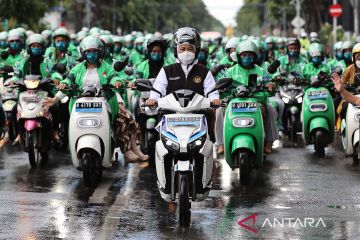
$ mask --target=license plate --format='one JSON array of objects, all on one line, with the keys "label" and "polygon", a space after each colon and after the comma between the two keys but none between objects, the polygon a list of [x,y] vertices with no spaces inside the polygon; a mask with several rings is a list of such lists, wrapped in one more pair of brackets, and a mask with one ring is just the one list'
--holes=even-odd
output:
[{"label": "license plate", "polygon": [[34,96],[22,96],[21,100],[25,102],[40,102],[42,99],[43,98],[37,95],[32,95]]},{"label": "license plate", "polygon": [[167,124],[169,127],[176,126],[187,126],[192,125],[190,126],[197,125],[195,126],[200,125],[200,123],[202,119],[201,117],[170,117],[172,118],[167,118]]},{"label": "license plate", "polygon": [[308,95],[309,99],[320,99],[327,98],[328,96],[328,92],[325,90],[320,90],[316,91],[312,91],[308,92]]},{"label": "license plate", "polygon": [[257,110],[257,102],[240,102],[238,103],[232,103],[232,111],[235,112],[256,112]]},{"label": "license plate", "polygon": [[96,113],[101,112],[102,110],[102,103],[100,102],[79,102],[77,103],[76,104],[76,112]]}]

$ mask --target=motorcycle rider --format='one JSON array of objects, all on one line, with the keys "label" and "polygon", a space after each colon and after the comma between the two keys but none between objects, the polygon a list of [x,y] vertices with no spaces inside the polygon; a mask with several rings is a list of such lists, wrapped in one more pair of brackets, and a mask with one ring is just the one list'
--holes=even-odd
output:
[{"label": "motorcycle rider", "polygon": [[287,55],[279,57],[278,59],[280,63],[280,66],[277,73],[273,76],[275,76],[279,75],[283,70],[287,73],[294,71],[298,72],[301,75],[304,68],[307,62],[305,58],[303,58],[300,54],[301,45],[299,40],[295,38],[289,38],[287,44]]},{"label": "motorcycle rider", "polygon": [[0,33],[0,55],[1,53],[1,52],[7,49],[8,45],[7,39],[8,37],[8,33],[5,31],[1,32]]},{"label": "motorcycle rider", "polygon": [[[162,93],[163,96],[177,90],[184,89],[190,89],[201,95],[205,95],[215,87],[215,80],[209,69],[198,63],[197,57],[200,51],[201,43],[200,36],[195,29],[188,27],[185,27],[178,29],[174,35],[173,42],[174,52],[176,59],[176,63],[168,65],[162,68],[157,76],[153,87]],[[151,90],[150,94],[150,98],[146,101],[146,105],[151,106],[156,105],[159,94]],[[212,116],[212,111],[207,113],[209,129],[210,138],[214,143],[215,137],[213,131]],[[209,95],[209,97],[213,105],[219,106],[222,102],[219,98],[219,93],[216,91]]]},{"label": "motorcycle rider", "polygon": [[346,67],[345,63],[343,60],[342,42],[340,41],[335,43],[333,49],[334,53],[334,57],[329,63],[331,67],[331,71],[333,71],[338,67],[339,67],[344,71]]},{"label": "motorcycle rider", "polygon": [[[54,81],[59,81],[63,79],[60,74],[52,70],[51,65],[45,60],[44,56],[46,43],[42,35],[38,34],[33,34],[26,40],[26,48],[28,56],[15,64],[14,69],[16,75],[11,80],[15,81],[25,77],[27,75],[40,75],[44,78],[50,77]],[[17,103],[12,110],[12,114],[14,123],[18,123],[17,122]],[[57,111],[56,107],[51,107],[50,111],[55,119],[57,116]],[[53,139],[55,142],[60,140],[56,132],[53,132]],[[15,140],[14,139],[13,145],[16,145],[20,139],[19,134]],[[51,94],[56,94],[53,88],[47,89]],[[15,124],[15,131],[17,135],[18,129],[17,124]]]},{"label": "motorcycle rider", "polygon": [[[98,37],[89,36],[84,38],[80,45],[83,57],[85,60],[72,68],[67,78],[62,81],[58,87],[60,90],[64,89],[72,84],[76,84],[79,89],[91,85],[96,87],[98,91],[106,84],[111,84],[116,88],[120,88],[123,82],[118,76],[113,67],[101,59],[101,53],[103,49],[103,45]],[[127,119],[121,111],[119,115],[119,105],[115,94],[110,90],[106,95],[111,111],[111,121],[116,133],[116,136],[124,153],[124,156],[127,161],[147,160],[148,156],[142,154],[138,145],[140,135],[136,122],[132,121],[126,121],[123,119]],[[49,98],[43,103],[48,106],[52,106],[66,96],[63,92],[59,91],[54,98]],[[69,111],[71,112],[75,99],[71,97],[69,107]],[[123,126],[127,124],[127,131]]]},{"label": "motorcycle rider", "polygon": [[[352,55],[353,63],[346,68],[342,75],[340,80],[342,86],[350,85],[354,85],[354,83],[355,75],[360,73],[360,43],[356,43],[358,44],[355,44],[352,50]],[[343,101],[342,101],[337,109],[337,113],[340,114],[340,115],[343,120],[346,116],[347,109],[348,103],[345,101],[348,101],[347,97],[344,97],[343,92],[341,91],[337,91],[341,93],[343,97]],[[337,81],[338,77],[339,78],[338,74],[333,74],[332,77]],[[348,96],[350,95],[346,93],[348,91],[344,90],[345,96]],[[355,98],[349,98],[352,100]],[[338,89],[341,90],[343,89]]]},{"label": "motorcycle rider", "polygon": [[49,47],[46,51],[45,55],[54,61],[61,62],[63,62],[61,63],[73,61],[68,57],[71,56],[73,60],[74,58],[76,61],[80,57],[77,49],[75,45],[70,44],[70,35],[66,29],[64,28],[59,28],[54,31],[52,38],[53,40],[53,46]]},{"label": "motorcycle rider", "polygon": [[[237,55],[238,63],[226,71],[225,76],[233,79],[233,87],[236,87],[240,85],[248,86],[248,78],[250,74],[257,74],[258,79],[262,77],[267,74],[263,69],[256,65],[257,55],[258,50],[254,42],[247,40],[240,43],[237,48]],[[268,102],[267,97],[262,97],[259,101],[262,105],[262,112],[264,117],[265,135],[265,145],[264,149],[265,153],[272,153],[272,142],[278,139],[278,131],[276,125],[276,121],[277,115],[276,111]],[[269,90],[271,90],[275,87],[273,83],[269,83],[268,86]]]},{"label": "motorcycle rider", "polygon": [[321,72],[323,72],[327,74],[330,74],[330,70],[329,66],[323,63],[325,56],[324,49],[323,45],[322,45],[318,43],[311,43],[309,49],[309,53],[310,63],[306,64],[303,71],[305,79],[309,81],[312,76],[316,76]]},{"label": "motorcycle rider", "polygon": [[7,41],[9,45],[8,50],[5,50],[1,52],[1,57],[0,66],[8,65],[10,66],[14,66],[16,62],[18,62],[22,60],[26,55],[27,54],[23,51],[24,39],[22,33],[16,29],[13,29],[9,31],[9,32]]},{"label": "motorcycle rider", "polygon": [[129,63],[136,67],[138,65],[143,61],[145,60],[144,49],[143,42],[144,44],[144,37],[139,37],[134,40],[135,48],[131,50],[129,58]]},{"label": "motorcycle rider", "polygon": [[353,63],[352,60],[352,55],[351,51],[352,53],[353,43],[350,41],[343,41],[341,49],[342,47],[343,56],[343,60],[346,66],[347,67]]},{"label": "motorcycle rider", "polygon": [[117,61],[124,61],[127,55],[125,50],[123,48],[124,43],[121,37],[119,36],[114,36],[113,39],[114,45],[113,54],[113,58]]}]

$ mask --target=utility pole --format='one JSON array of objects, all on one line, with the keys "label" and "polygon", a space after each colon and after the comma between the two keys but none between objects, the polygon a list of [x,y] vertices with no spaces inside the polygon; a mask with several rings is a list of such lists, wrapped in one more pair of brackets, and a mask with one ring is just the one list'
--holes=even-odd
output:
[{"label": "utility pole", "polygon": [[92,3],[91,0],[86,0],[85,5],[85,22],[84,20],[85,24],[84,25],[89,28],[90,28],[91,24],[92,15],[91,10]]},{"label": "utility pole", "polygon": [[115,34],[116,32],[116,0],[111,1],[113,2],[112,17],[112,33]]},{"label": "utility pole", "polygon": [[[296,17],[300,18],[301,3],[300,0],[296,0]],[[297,34],[297,38],[300,38],[300,34],[301,28],[299,25],[296,27],[297,31],[296,29]]]},{"label": "utility pole", "polygon": [[359,34],[359,0],[355,0],[352,2],[354,2],[353,6],[354,10],[354,32],[357,37]]},{"label": "utility pole", "polygon": [[[337,17],[333,17],[333,44],[335,44],[337,40],[337,35],[336,31],[337,25]],[[333,4],[337,4],[337,0],[333,0]]]}]

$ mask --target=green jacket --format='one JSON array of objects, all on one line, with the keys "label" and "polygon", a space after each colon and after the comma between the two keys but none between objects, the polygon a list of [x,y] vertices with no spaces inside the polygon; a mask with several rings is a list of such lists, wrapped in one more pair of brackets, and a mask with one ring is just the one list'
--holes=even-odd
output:
[{"label": "green jacket", "polygon": [[176,59],[172,51],[171,52],[171,48],[168,48],[165,55],[166,60],[168,64],[172,64],[176,62]]},{"label": "green jacket", "polygon": [[303,73],[306,80],[307,78],[308,82],[312,76],[317,76],[321,71],[327,74],[330,74],[330,70],[329,66],[322,63],[317,67],[314,66],[313,63],[307,63],[305,67]]},{"label": "green jacket", "polygon": [[[246,69],[242,67],[238,64],[237,64],[225,71],[225,77],[232,78],[233,80],[232,87],[236,88],[240,85],[243,85],[248,86],[248,78],[250,74],[256,74],[257,76],[257,83],[258,83],[264,79],[262,78],[267,76],[263,69],[256,65],[253,69]],[[262,92],[258,93],[260,94],[256,94],[256,98],[257,98],[259,102],[264,103],[267,101],[267,95]]]},{"label": "green jacket", "polygon": [[344,61],[342,60],[338,60],[335,58],[333,59],[328,63],[330,67],[330,70],[333,71],[338,67],[341,67],[343,73],[345,71],[346,67],[346,65]]},{"label": "green jacket", "polygon": [[280,62],[280,67],[279,67],[277,72],[273,75],[276,76],[278,76],[279,75],[281,71],[285,71],[288,73],[294,71],[298,72],[300,74],[303,72],[304,68],[307,63],[306,59],[301,56],[300,56],[292,63],[290,63],[288,55],[286,55],[278,58],[278,59]]},{"label": "green jacket", "polygon": [[145,55],[141,54],[135,49],[133,49],[130,54],[129,58],[129,62],[135,66],[135,67],[141,63],[141,62],[145,60]]},{"label": "green jacket", "polygon": [[[137,78],[140,78],[149,79],[150,71],[149,60],[145,60],[136,67],[136,74]],[[163,67],[169,65],[165,57],[163,65]],[[135,80],[136,79],[132,80],[135,81]]]},{"label": "green jacket", "polygon": [[[113,85],[117,82],[122,82],[118,75],[115,71],[112,66],[103,61],[101,61],[97,69],[101,85],[108,84]],[[83,80],[87,70],[86,65],[86,61],[83,61],[71,69],[69,74],[66,79],[60,82],[69,86],[72,84],[76,84],[80,90],[82,88]],[[111,118],[112,122],[113,122],[119,110],[117,99],[115,94],[112,94],[112,96],[108,96],[108,102],[111,108]],[[70,113],[71,113],[75,99],[71,97],[69,105],[69,109]]]},{"label": "green jacket", "polygon": [[13,66],[14,67],[17,62],[19,62],[24,59],[27,55],[26,51],[24,50],[22,50],[22,51],[14,55],[9,54],[7,58],[5,59],[6,60],[0,59],[0,67],[4,66],[5,65]]},{"label": "green jacket", "polygon": [[[78,60],[80,57],[77,47],[71,44],[69,44],[69,46],[67,50],[67,55],[71,56],[73,59]],[[51,54],[55,56],[55,52],[56,50],[54,46],[51,46],[47,48],[45,54],[46,57],[49,57],[50,53]]]}]

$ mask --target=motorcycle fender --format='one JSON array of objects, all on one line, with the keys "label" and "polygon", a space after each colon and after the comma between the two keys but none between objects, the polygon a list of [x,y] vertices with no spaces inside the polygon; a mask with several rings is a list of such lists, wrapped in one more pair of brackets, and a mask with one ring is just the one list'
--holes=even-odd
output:
[{"label": "motorcycle fender", "polygon": [[26,121],[25,119],[24,126],[25,130],[29,132],[39,127],[40,127],[40,122],[37,120],[31,119],[27,119]]},{"label": "motorcycle fender", "polygon": [[[80,137],[77,143],[76,149],[77,151],[77,155],[83,149],[89,148],[94,150],[100,155],[98,156],[102,156],[101,145],[101,143],[99,137],[95,135],[85,135]],[[78,158],[79,160],[79,155]]]},{"label": "motorcycle fender", "polygon": [[312,133],[313,130],[319,128],[326,129],[324,130],[329,131],[329,128],[327,119],[326,119],[322,117],[316,117],[318,118],[313,118],[310,122],[309,132]]},{"label": "motorcycle fender", "polygon": [[255,143],[253,137],[249,135],[242,134],[234,137],[232,141],[231,154],[233,154],[236,150],[241,148],[243,149],[247,149],[251,150],[255,155],[256,152],[255,147]]},{"label": "motorcycle fender", "polygon": [[164,165],[164,158],[167,153],[168,155],[168,150],[166,149],[161,140],[160,140],[156,142],[156,144],[155,161],[158,184],[160,187],[165,188],[166,182],[165,170]]},{"label": "motorcycle fender", "polygon": [[203,188],[209,187],[208,186],[211,181],[211,179],[213,168],[213,143],[208,139],[207,139],[203,147],[200,151],[199,153],[203,155],[204,157],[203,174],[202,178],[202,182]]},{"label": "motorcycle fender", "polygon": [[355,146],[359,141],[359,129],[358,129],[354,132],[353,137],[353,144],[351,145]]}]

